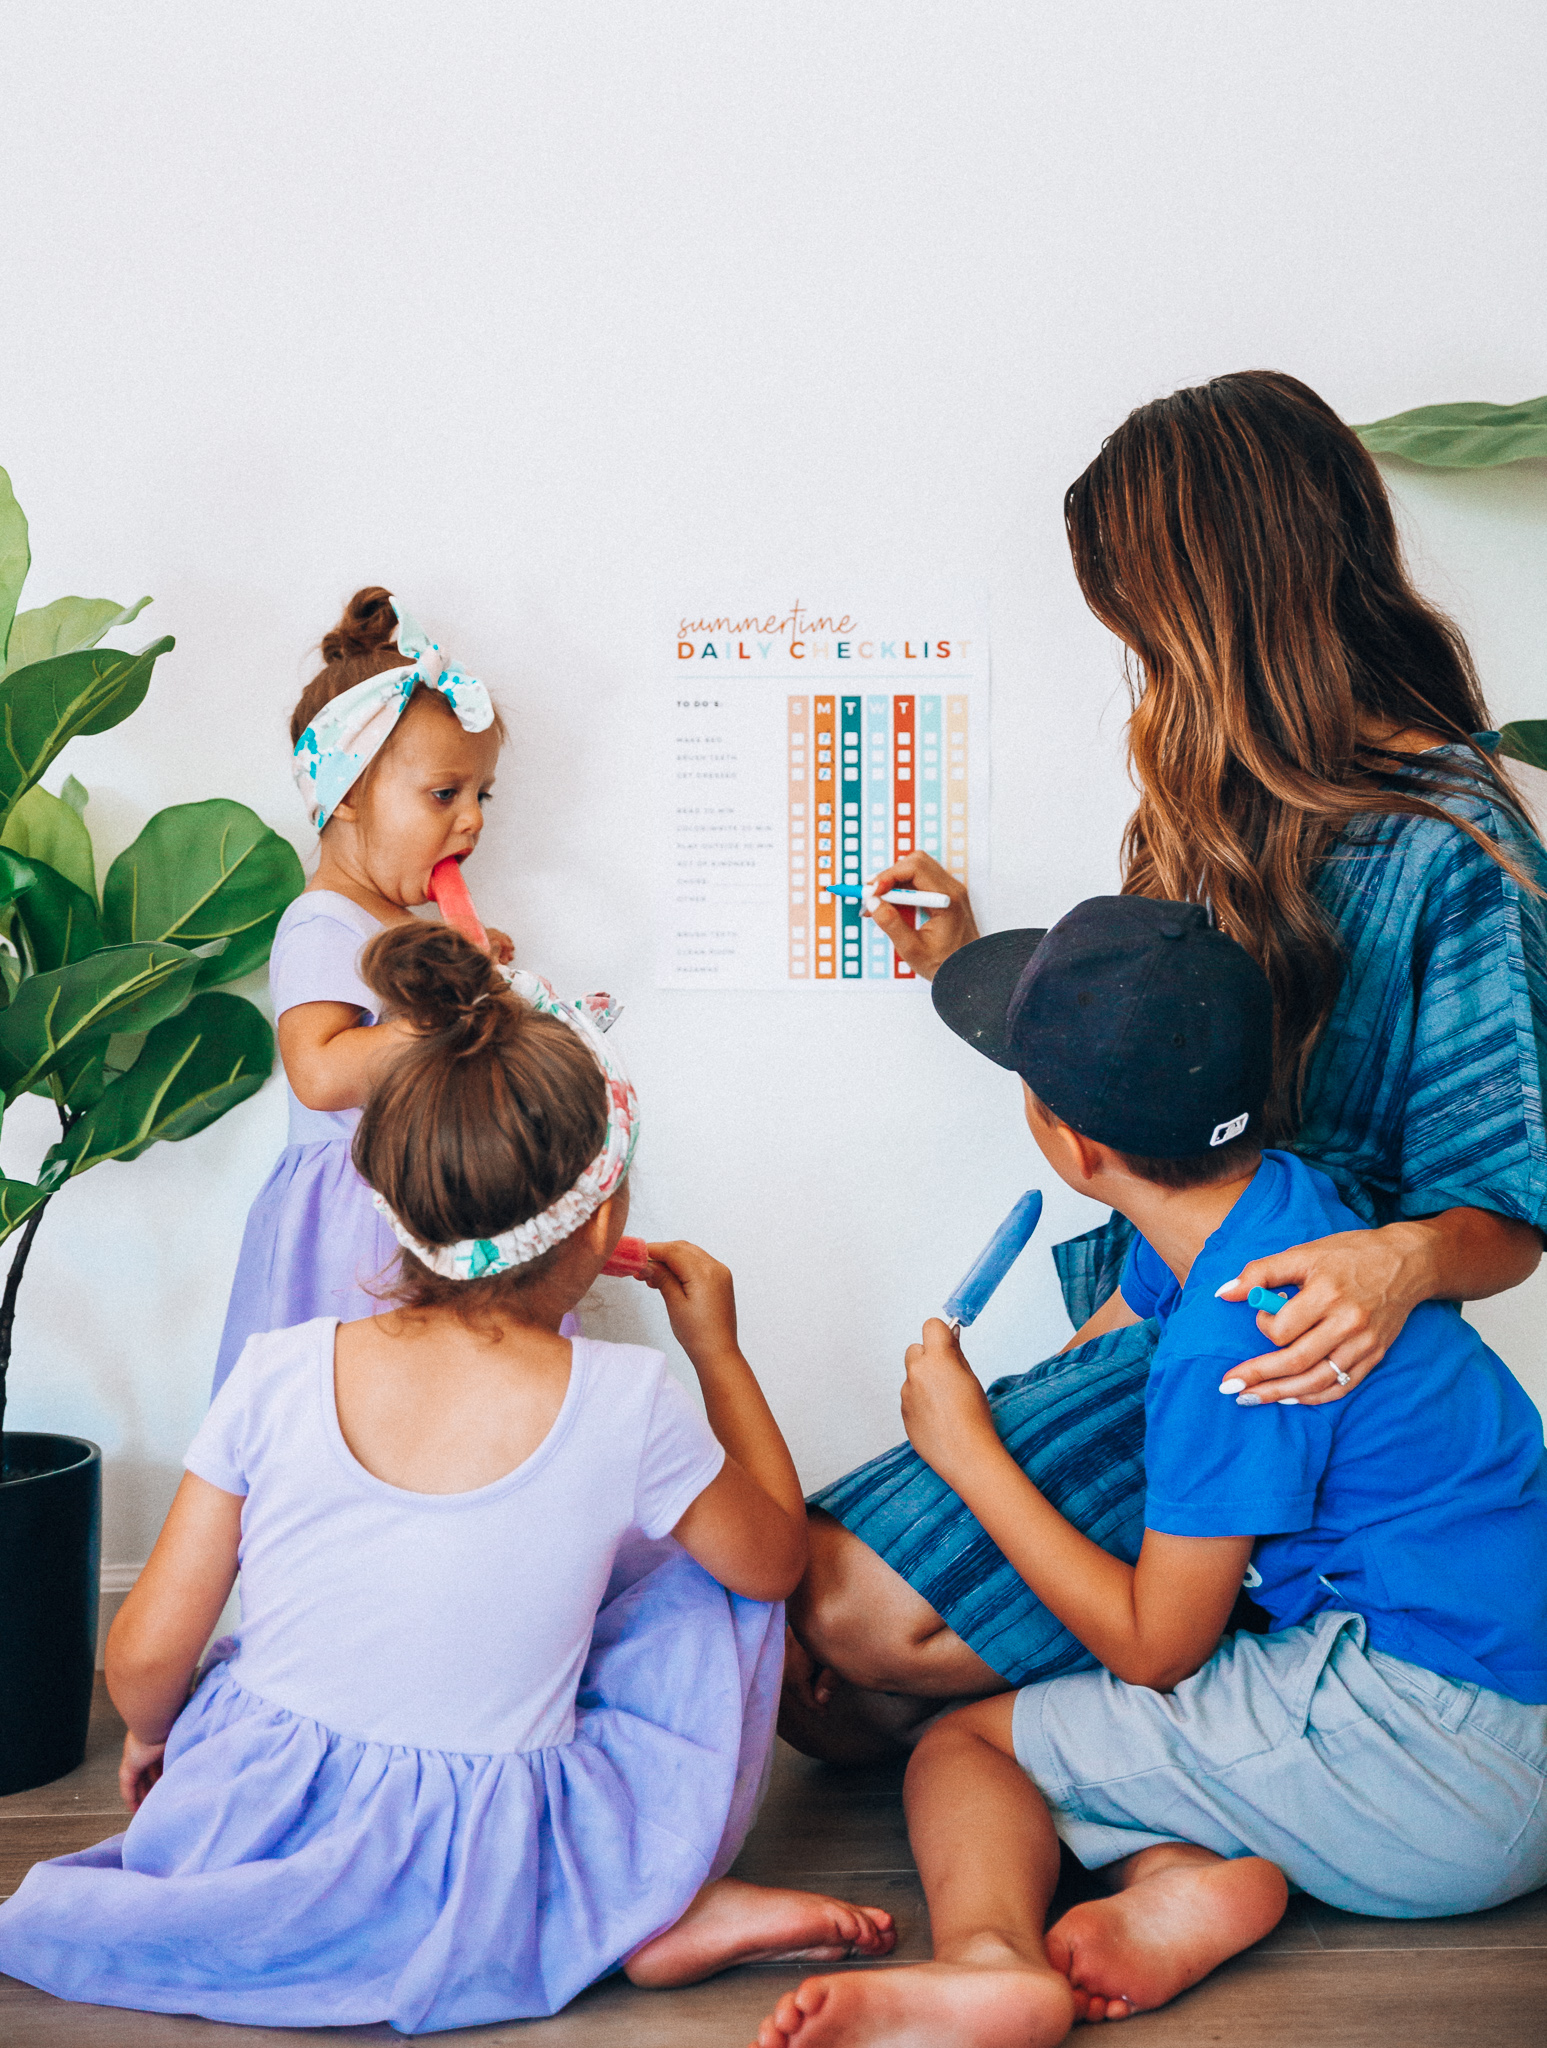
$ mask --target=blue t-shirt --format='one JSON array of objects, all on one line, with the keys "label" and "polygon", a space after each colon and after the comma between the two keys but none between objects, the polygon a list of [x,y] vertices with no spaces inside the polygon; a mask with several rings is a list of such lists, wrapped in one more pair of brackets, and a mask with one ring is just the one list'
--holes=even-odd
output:
[{"label": "blue t-shirt", "polygon": [[1290,1154],[1268,1151],[1253,1181],[1199,1253],[1183,1289],[1143,1237],[1135,1239],[1120,1286],[1136,1314],[1162,1321],[1146,1396],[1146,1527],[1182,1536],[1254,1535],[1252,1594],[1279,1627],[1293,1627],[1326,1607],[1363,1614],[1372,1646],[1451,1678],[1479,1684],[1525,1703],[1547,1703],[1547,1461],[1540,1415],[1503,1363],[1451,1306],[1430,1302],[1416,1309],[1381,1364],[1350,1396],[1331,1405],[1243,1408],[1217,1389],[1231,1368],[1270,1349],[1248,1305],[1220,1302],[1213,1292],[1251,1260],[1325,1235],[1365,1227],[1323,1175]]}]

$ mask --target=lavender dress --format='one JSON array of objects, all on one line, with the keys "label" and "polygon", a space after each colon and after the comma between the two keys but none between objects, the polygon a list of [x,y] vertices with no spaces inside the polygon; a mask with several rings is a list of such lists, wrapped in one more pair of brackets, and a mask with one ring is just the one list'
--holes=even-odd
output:
[{"label": "lavender dress", "polygon": [[[248,1214],[211,1390],[217,1394],[250,1336],[330,1315],[349,1321],[376,1314],[384,1304],[369,1288],[393,1272],[400,1249],[351,1161],[350,1149],[360,1110],[320,1111],[303,1106],[287,1083],[289,1123],[287,1144]],[[358,1006],[362,1026],[377,1023],[376,997],[358,973],[359,952],[384,927],[350,899],[332,891],[314,890],[297,897],[282,916],[270,954],[269,977],[275,1020],[289,1009],[314,1001]],[[578,1335],[579,1323],[569,1316],[561,1327],[565,1335]]]},{"label": "lavender dress", "polygon": [[[393,1269],[399,1247],[349,1158],[360,1110],[318,1111],[303,1106],[287,1083],[289,1117],[288,1142],[249,1212],[215,1369],[213,1391],[218,1393],[250,1336],[330,1314],[348,1321],[377,1313],[382,1304],[365,1286]],[[319,889],[301,894],[281,917],[270,955],[269,980],[276,1021],[287,1010],[313,1001],[358,1005],[364,1026],[377,1022],[375,995],[359,976],[358,957],[362,946],[382,928],[376,919],[342,894]]]},{"label": "lavender dress", "polygon": [[783,1658],[783,1609],[730,1595],[666,1534],[722,1466],[723,1450],[654,1351],[576,1338],[567,1397],[546,1439],[520,1467],[475,1492],[424,1496],[381,1482],[353,1459],[338,1425],[333,1383],[334,1321],[324,1319],[252,1340],[187,1453],[190,1471],[243,1497],[240,1633],[223,1643],[171,1732],[163,1774],[122,1836],[34,1868],[0,1912],[0,1969],[63,1998],[272,2027],[392,2025],[408,2034],[550,2014],[680,1916],[701,1885],[729,1867],[754,1816],[771,1748]]}]

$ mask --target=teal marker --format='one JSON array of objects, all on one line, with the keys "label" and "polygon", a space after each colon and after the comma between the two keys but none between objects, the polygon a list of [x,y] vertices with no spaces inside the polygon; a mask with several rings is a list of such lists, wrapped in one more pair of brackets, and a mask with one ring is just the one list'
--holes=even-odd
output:
[{"label": "teal marker", "polygon": [[1287,1305],[1288,1296],[1260,1287],[1253,1287],[1247,1298],[1248,1305],[1265,1313],[1276,1314]]},{"label": "teal marker", "polygon": [[878,899],[872,898],[872,893],[866,886],[859,884],[823,882],[819,885],[831,896],[846,901],[864,901],[879,900],[894,904],[929,909],[944,909],[950,907],[951,900],[949,896],[940,892],[899,889],[890,890]]}]

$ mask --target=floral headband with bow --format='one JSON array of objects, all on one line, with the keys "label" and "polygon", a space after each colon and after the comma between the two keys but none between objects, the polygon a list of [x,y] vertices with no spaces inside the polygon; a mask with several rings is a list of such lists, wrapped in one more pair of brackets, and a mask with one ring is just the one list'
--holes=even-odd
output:
[{"label": "floral headband with bow", "polygon": [[388,739],[420,683],[441,692],[466,732],[482,732],[494,723],[495,711],[484,684],[443,661],[439,647],[393,598],[398,623],[397,648],[406,658],[406,665],[366,678],[327,703],[304,731],[294,750],[293,776],[314,828],[320,832],[344,797]]},{"label": "floral headband with bow", "polygon": [[378,1192],[372,1198],[400,1244],[440,1277],[465,1281],[487,1277],[536,1260],[578,1230],[619,1187],[628,1171],[638,1134],[639,1109],[635,1090],[601,1035],[618,1013],[608,998],[588,997],[571,1006],[561,1001],[547,981],[522,969],[502,969],[513,991],[543,1013],[560,1018],[583,1038],[602,1069],[607,1086],[607,1128],[602,1147],[571,1188],[540,1214],[495,1236],[441,1245],[425,1245],[411,1233]]}]

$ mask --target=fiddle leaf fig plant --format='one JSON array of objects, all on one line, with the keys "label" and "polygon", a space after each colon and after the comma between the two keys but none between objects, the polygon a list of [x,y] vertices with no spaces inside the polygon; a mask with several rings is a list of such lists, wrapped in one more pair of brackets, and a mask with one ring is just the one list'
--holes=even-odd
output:
[{"label": "fiddle leaf fig plant", "polygon": [[[1469,401],[1416,408],[1354,429],[1371,453],[1393,454],[1427,467],[1471,469],[1498,467],[1524,460],[1547,459],[1547,395],[1511,405]],[[1510,722],[1501,729],[1499,753],[1535,768],[1547,770],[1547,718]]]},{"label": "fiddle leaf fig plant", "polygon": [[1424,466],[1469,469],[1495,467],[1527,459],[1547,457],[1547,400],[1547,396],[1509,405],[1472,401],[1420,407],[1353,429],[1372,453],[1394,454]]},{"label": "fiddle leaf fig plant", "polygon": [[30,562],[27,523],[0,469],[0,1115],[26,1092],[49,1098],[61,1130],[32,1181],[0,1173],[0,1243],[20,1231],[0,1297],[0,1478],[6,1477],[4,1411],[18,1290],[45,1209],[70,1179],[105,1160],[132,1160],[158,1141],[177,1141],[205,1128],[262,1086],[274,1063],[272,1028],[255,1004],[218,986],[248,974],[265,962],[279,920],[305,879],[295,851],[245,805],[219,797],[160,810],[108,868],[98,895],[96,855],[85,819],[88,793],[72,775],[55,797],[38,780],[72,738],[108,731],[143,702],[157,660],[175,644],[167,635],[132,653],[99,644],[149,603],[67,597],[29,612],[16,609]]}]

